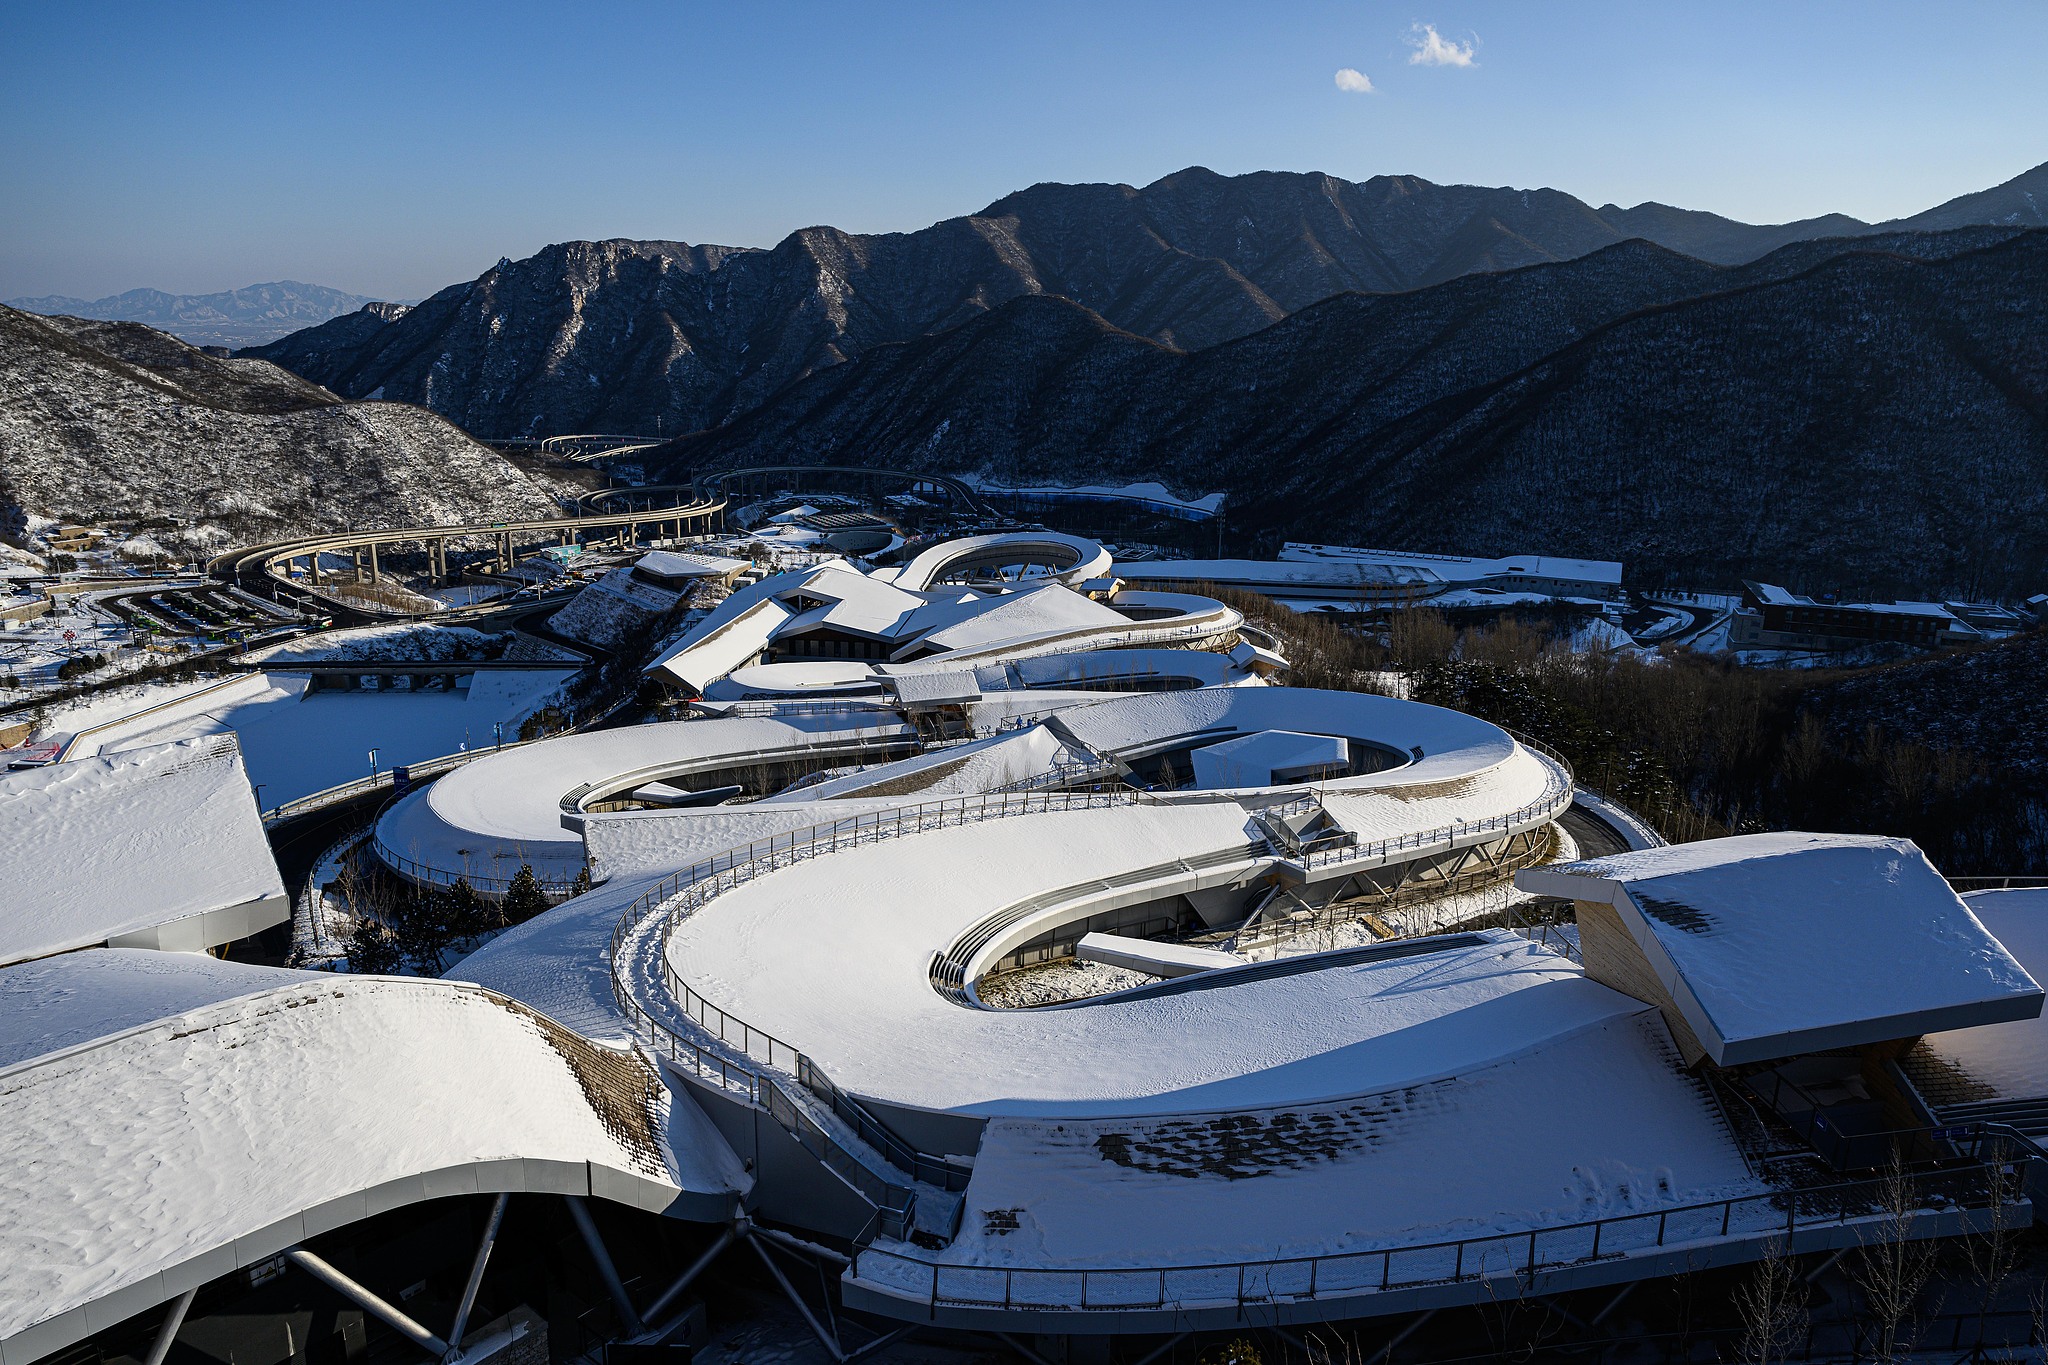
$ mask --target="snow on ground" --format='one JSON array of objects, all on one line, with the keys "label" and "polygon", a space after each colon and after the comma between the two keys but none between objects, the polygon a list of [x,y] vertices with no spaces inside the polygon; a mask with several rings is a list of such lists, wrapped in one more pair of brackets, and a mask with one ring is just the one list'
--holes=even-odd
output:
[{"label": "snow on ground", "polygon": [[997,1009],[1021,1009],[1096,997],[1154,982],[1157,978],[1143,972],[1102,963],[1082,962],[1071,957],[982,979],[976,986],[976,995],[984,1004]]},{"label": "snow on ground", "polygon": [[973,1113],[1081,1114],[1183,1112],[1365,1093],[1457,1073],[1613,1013],[1640,1010],[1639,1004],[1584,979],[1569,962],[1513,939],[1423,957],[1355,965],[1161,998],[1113,1001],[1056,1011],[971,1011],[944,1000],[929,985],[930,954],[986,917],[1029,896],[1244,843],[1244,814],[1233,804],[1208,803],[1017,816],[856,847],[777,870],[729,891],[677,925],[668,960],[691,987],[731,1014],[806,1051],[840,1086],[887,1101]]},{"label": "snow on ground", "polygon": [[614,648],[636,633],[643,631],[658,617],[674,608],[685,593],[636,579],[632,565],[616,568],[585,588],[549,620],[554,631],[604,649]]},{"label": "snow on ground", "polygon": [[1141,482],[1119,485],[1092,484],[1015,486],[996,482],[984,475],[959,476],[969,487],[995,494],[1024,495],[1040,495],[1087,500],[1135,501],[1178,512],[1198,514],[1199,519],[1213,516],[1221,507],[1227,495],[1220,492],[1206,494],[1198,498],[1182,498],[1158,482]]},{"label": "snow on ground", "polygon": [[409,623],[320,632],[250,652],[244,659],[274,667],[286,667],[293,663],[348,661],[403,662],[416,661],[437,662],[491,658],[502,652],[509,636],[505,633],[487,633],[470,627]]},{"label": "snow on ground", "polygon": [[0,828],[9,832],[5,876],[0,878],[0,963],[56,953],[285,894],[238,756],[227,740],[198,740],[0,774]]},{"label": "snow on ground", "polygon": [[[727,1197],[747,1180],[695,1106],[672,1103],[659,1081],[633,1095],[606,1094],[612,1113],[600,1113],[590,1094],[608,1079],[577,1068],[569,1045],[535,1017],[488,996],[447,983],[293,974],[299,980],[258,995],[177,1013],[82,1051],[1,1072],[0,1187],[12,1192],[0,1232],[0,1338],[328,1203],[405,1177],[524,1157],[633,1173],[655,1184]],[[79,1009],[89,989],[115,1011],[131,976],[117,963],[104,981],[79,981]],[[224,969],[223,992],[241,990],[247,968]],[[276,1231],[280,1250],[302,1234]]]},{"label": "snow on ground", "polygon": [[630,1047],[635,1039],[621,1015],[612,986],[606,949],[621,914],[660,880],[660,873],[642,872],[614,877],[610,882],[509,929],[453,965],[443,977],[479,984],[525,1003],[592,1040],[609,1046]]},{"label": "snow on ground", "polygon": [[501,723],[507,738],[516,736],[518,725],[573,675],[568,669],[479,670],[467,692],[311,691],[306,677],[282,673],[246,675],[217,692],[188,695],[183,702],[90,736],[91,748],[101,753],[233,730],[238,736],[251,783],[262,784],[261,800],[265,809],[371,774],[369,749],[376,748],[378,770],[494,744],[494,722]]},{"label": "snow on ground", "polygon": [[976,1160],[960,1237],[934,1259],[946,1264],[1064,1266],[1199,1264],[1335,1253],[1513,1231],[1759,1192],[1703,1087],[1683,1072],[1655,1012],[1641,1008],[1545,1038],[1524,1053],[1451,1076],[1337,1103],[1309,1103],[1229,1115],[1134,1119],[1002,1118],[990,1122]]},{"label": "snow on ground", "polygon": [[[1931,1049],[1974,1079],[1991,1087],[2001,1099],[2048,1099],[2048,1020],[2038,1018],[1933,1034],[1926,1039]],[[2048,978],[2048,888],[1977,892],[1964,897],[1972,912],[2036,980]]]}]

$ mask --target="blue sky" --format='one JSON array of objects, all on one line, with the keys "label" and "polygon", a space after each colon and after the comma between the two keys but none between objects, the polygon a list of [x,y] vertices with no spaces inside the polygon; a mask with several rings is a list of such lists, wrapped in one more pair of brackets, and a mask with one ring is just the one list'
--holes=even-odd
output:
[{"label": "blue sky", "polygon": [[[0,0],[0,294],[100,295],[143,285],[190,293],[293,277],[383,297],[415,297],[557,240],[615,235],[763,246],[808,223],[866,231],[911,230],[1041,180],[1146,182],[1180,168],[1321,170],[1352,179],[1397,172],[1448,182],[1558,187],[1596,204],[1654,199],[1762,222],[1840,211],[1871,220],[1910,213],[2048,161],[2048,4],[1541,2],[1245,3],[672,3],[76,3]],[[1438,62],[1416,61],[1434,28]]]}]

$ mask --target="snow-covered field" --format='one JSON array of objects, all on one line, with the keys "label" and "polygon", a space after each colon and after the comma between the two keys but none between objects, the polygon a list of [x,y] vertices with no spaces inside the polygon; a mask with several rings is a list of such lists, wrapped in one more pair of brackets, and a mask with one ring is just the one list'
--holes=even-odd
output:
[{"label": "snow-covered field", "polygon": [[[103,699],[71,709],[52,721],[52,729],[75,731],[110,720],[117,723],[84,739],[78,754],[108,752],[230,730],[237,732],[251,783],[259,786],[264,809],[371,774],[370,749],[376,749],[378,770],[495,743],[494,723],[501,723],[507,736],[515,736],[519,722],[537,708],[572,674],[563,669],[479,671],[467,693],[308,691],[306,677],[287,674],[251,674],[218,687],[210,684],[132,690],[141,695],[120,700]],[[145,716],[134,713],[164,699],[175,703]]]}]

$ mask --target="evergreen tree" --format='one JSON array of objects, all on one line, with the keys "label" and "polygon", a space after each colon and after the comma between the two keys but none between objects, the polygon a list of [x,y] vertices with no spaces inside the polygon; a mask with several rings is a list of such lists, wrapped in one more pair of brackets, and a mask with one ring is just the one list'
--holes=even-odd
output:
[{"label": "evergreen tree", "polygon": [[508,887],[500,906],[505,922],[512,924],[522,923],[549,908],[549,901],[529,865],[522,865]]}]

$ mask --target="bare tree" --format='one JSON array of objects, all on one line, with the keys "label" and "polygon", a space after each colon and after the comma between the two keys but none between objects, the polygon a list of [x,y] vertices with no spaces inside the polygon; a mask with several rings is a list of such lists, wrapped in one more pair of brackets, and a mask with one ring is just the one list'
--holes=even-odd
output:
[{"label": "bare tree", "polygon": [[1740,1359],[1747,1365],[1768,1365],[1788,1359],[1793,1342],[1799,1338],[1807,1320],[1807,1288],[1798,1273],[1796,1261],[1789,1256],[1784,1241],[1774,1238],[1767,1244],[1766,1255],[1755,1266],[1749,1278],[1736,1287],[1731,1297],[1742,1328]]},{"label": "bare tree", "polygon": [[1935,1245],[1927,1239],[1914,1236],[1920,1214],[1915,1186],[1896,1150],[1876,1185],[1881,1216],[1867,1228],[1850,1262],[1850,1277],[1862,1294],[1876,1329],[1872,1358],[1884,1365],[1901,1358],[1900,1329],[1914,1310],[1932,1274]]},{"label": "bare tree", "polygon": [[1986,1196],[1990,1204],[1984,1229],[1963,1240],[1963,1252],[1981,1292],[1976,1337],[1981,1348],[1989,1315],[1995,1308],[1999,1295],[2018,1264],[2022,1251],[2021,1234],[2026,1230],[2015,1217],[2015,1206],[2023,1194],[2022,1167],[2005,1161],[1994,1161],[1985,1166]]}]

